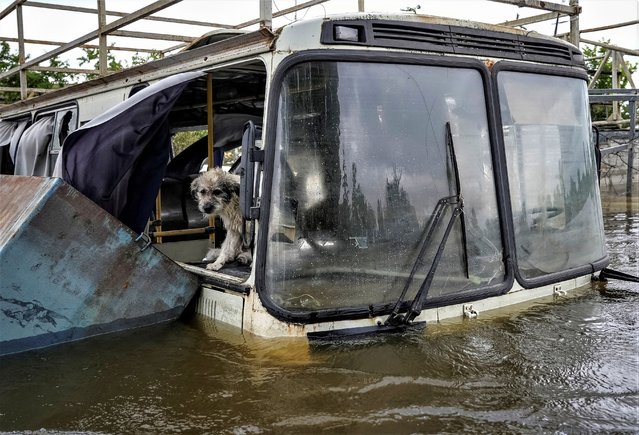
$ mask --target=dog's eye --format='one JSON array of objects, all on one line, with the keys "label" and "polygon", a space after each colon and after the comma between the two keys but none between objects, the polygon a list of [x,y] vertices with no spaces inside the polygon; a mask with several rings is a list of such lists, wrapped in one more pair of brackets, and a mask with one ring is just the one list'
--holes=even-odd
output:
[{"label": "dog's eye", "polygon": [[214,189],[212,193],[217,196],[223,193],[224,192],[220,189]]},{"label": "dog's eye", "polygon": [[206,190],[204,189],[200,189],[198,192],[199,194],[204,195],[206,192]]}]

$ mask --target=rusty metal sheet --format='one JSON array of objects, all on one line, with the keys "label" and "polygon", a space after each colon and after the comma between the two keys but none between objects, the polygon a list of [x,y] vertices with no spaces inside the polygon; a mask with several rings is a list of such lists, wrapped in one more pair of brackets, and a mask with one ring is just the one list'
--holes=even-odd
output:
[{"label": "rusty metal sheet", "polygon": [[175,319],[181,314],[198,288],[198,279],[152,247],[142,250],[143,242],[136,242],[137,235],[117,220],[60,179],[30,177],[0,176],[0,355],[19,352],[101,334],[154,324]]}]

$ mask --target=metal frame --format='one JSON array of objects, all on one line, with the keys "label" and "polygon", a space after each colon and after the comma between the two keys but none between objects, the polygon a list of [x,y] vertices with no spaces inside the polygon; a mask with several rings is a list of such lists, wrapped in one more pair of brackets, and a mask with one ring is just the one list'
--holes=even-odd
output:
[{"label": "metal frame", "polygon": [[[603,143],[609,145],[604,148],[600,148],[601,156],[621,152],[627,151],[628,154],[626,176],[626,196],[631,198],[633,185],[633,175],[636,170],[635,159],[635,148],[639,142],[639,131],[637,107],[637,103],[639,100],[639,90],[635,89],[589,89],[589,96],[590,104],[613,104],[613,113],[614,111],[614,105],[623,102],[628,102],[630,119],[626,120],[617,120],[613,122],[605,121],[592,123],[595,125],[613,125],[617,128],[610,130],[598,130],[598,134]],[[618,140],[627,141],[622,144],[613,145]],[[621,125],[627,123],[629,124],[627,129],[622,129]]]},{"label": "metal frame", "polygon": [[[132,13],[126,13],[106,9],[105,0],[96,0],[96,8],[81,7],[46,3],[33,0],[16,0],[0,12],[0,21],[16,10],[18,30],[18,37],[1,36],[2,41],[18,43],[19,57],[19,66],[0,73],[0,79],[16,74],[20,75],[20,88],[2,87],[0,91],[5,92],[19,91],[21,100],[28,98],[29,94],[51,92],[50,89],[28,88],[26,70],[63,72],[77,74],[96,74],[95,70],[76,68],[58,68],[38,65],[55,56],[75,48],[99,48],[100,70],[96,72],[102,77],[111,72],[107,70],[106,54],[109,50],[169,54],[184,47],[197,38],[189,36],[130,31],[120,29],[139,20],[174,23],[205,27],[211,29],[243,29],[257,24],[270,30],[273,18],[289,14],[329,1],[330,0],[308,0],[295,6],[273,13],[272,8],[272,0],[259,0],[259,17],[237,24],[211,22],[154,16],[153,14],[180,2],[183,0],[158,0]],[[23,7],[39,8],[89,14],[98,14],[98,29],[67,43],[57,41],[26,39],[24,33]],[[583,30],[579,30],[579,15],[581,11],[578,0],[570,0],[569,5],[549,1],[531,0],[487,0],[494,2],[515,6],[550,11],[543,14],[502,23],[511,26],[520,26],[567,16],[570,17],[570,33],[555,36],[566,37],[574,45],[578,46],[580,42],[587,43],[593,42],[579,38],[581,33],[591,32],[638,24],[639,20],[631,21],[615,25]],[[107,46],[107,36],[122,36],[134,38],[176,41],[180,44],[162,50],[120,46]],[[25,44],[53,45],[58,47],[32,60],[26,61]],[[365,12],[365,0],[358,0],[357,11]],[[121,18],[110,24],[106,24],[106,15]],[[98,45],[87,43],[95,39],[99,41]],[[627,53],[637,55],[637,50],[628,50],[635,53]]]},{"label": "metal frame", "polygon": [[[107,54],[109,50],[115,50],[154,53],[160,52],[162,56],[183,48],[198,38],[187,36],[142,32],[135,32],[121,29],[140,20],[148,20],[202,26],[212,29],[243,29],[256,24],[263,28],[271,29],[273,18],[296,12],[329,0],[309,0],[290,8],[272,13],[272,0],[260,0],[258,18],[235,25],[152,16],[155,13],[181,2],[183,0],[157,0],[150,4],[129,14],[121,12],[106,10],[105,0],[96,0],[98,9],[51,4],[28,0],[16,0],[0,12],[0,21],[16,10],[18,33],[17,38],[1,36],[0,40],[18,43],[19,65],[6,71],[0,73],[0,79],[20,74],[20,87],[15,89],[8,87],[0,88],[1,92],[19,91],[22,101],[29,97],[28,92],[43,93],[52,91],[46,89],[28,88],[26,70],[66,72],[80,74],[97,74],[102,77],[110,73],[107,68]],[[98,15],[98,28],[70,42],[64,43],[60,42],[25,39],[24,30],[23,7],[43,8]],[[78,47],[99,49],[99,71],[74,68],[59,68],[40,66],[38,64]],[[177,41],[181,43],[165,50],[153,50],[131,47],[108,47],[107,40],[108,35],[148,39]],[[26,60],[25,44],[57,45],[58,47],[33,59]],[[122,17],[110,24],[106,23],[106,15]],[[96,39],[100,42],[97,46],[86,43]]]}]

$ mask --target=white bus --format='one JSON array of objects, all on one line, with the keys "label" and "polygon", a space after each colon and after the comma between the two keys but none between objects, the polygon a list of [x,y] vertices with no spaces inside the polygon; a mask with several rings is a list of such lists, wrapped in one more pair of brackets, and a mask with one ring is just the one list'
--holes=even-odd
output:
[{"label": "white bus", "polygon": [[[250,33],[221,35],[176,55],[2,108],[0,130],[3,174],[51,176],[57,162],[63,179],[137,232],[145,234],[152,246],[198,277],[200,289],[194,300],[195,312],[262,337],[331,337],[336,334],[399,330],[411,325],[467,315],[585,287],[607,263],[594,148],[592,144],[586,72],[581,51],[565,41],[517,29],[430,16],[357,14],[294,22],[272,33],[266,29]],[[242,174],[241,203],[245,222],[244,241],[253,251],[252,265],[230,263],[218,271],[208,271],[202,260],[211,244],[219,246],[225,235],[219,224],[202,218],[188,188],[195,175],[210,166],[222,166]],[[179,153],[171,147],[171,137],[193,131],[194,143]]]}]

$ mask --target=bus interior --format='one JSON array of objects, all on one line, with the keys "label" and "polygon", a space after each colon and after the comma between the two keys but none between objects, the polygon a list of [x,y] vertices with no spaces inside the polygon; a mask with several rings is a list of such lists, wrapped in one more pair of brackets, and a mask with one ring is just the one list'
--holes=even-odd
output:
[{"label": "bus interior", "polygon": [[[244,125],[249,121],[261,126],[263,116],[266,85],[266,69],[263,61],[255,60],[209,71],[189,81],[175,100],[164,122],[170,131],[171,147],[158,195],[145,231],[154,246],[175,261],[200,266],[209,247],[219,247],[224,238],[224,230],[219,219],[209,221],[198,209],[190,188],[191,181],[211,165],[235,172],[239,166],[241,145]],[[52,176],[65,139],[72,132],[89,121],[81,122],[81,105],[73,101],[0,123],[0,163],[3,174],[35,176]],[[231,263],[222,272],[245,280],[250,272],[250,267]],[[148,83],[138,83],[128,89],[128,99],[147,87]],[[102,163],[96,158],[91,165]],[[208,78],[211,82],[210,90],[207,84]]]}]

